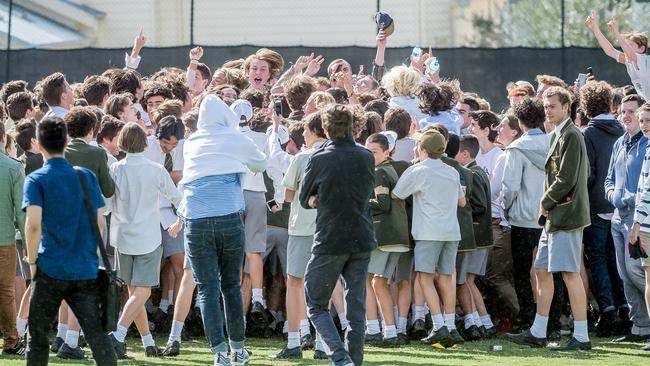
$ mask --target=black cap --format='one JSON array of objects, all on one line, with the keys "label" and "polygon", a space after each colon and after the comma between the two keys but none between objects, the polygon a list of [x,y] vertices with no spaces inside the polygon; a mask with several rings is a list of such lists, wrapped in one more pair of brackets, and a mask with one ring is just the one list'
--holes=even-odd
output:
[{"label": "black cap", "polygon": [[377,25],[378,28],[385,31],[386,35],[386,36],[390,36],[394,31],[394,22],[392,17],[388,14],[384,12],[377,12],[375,15],[375,21]]}]

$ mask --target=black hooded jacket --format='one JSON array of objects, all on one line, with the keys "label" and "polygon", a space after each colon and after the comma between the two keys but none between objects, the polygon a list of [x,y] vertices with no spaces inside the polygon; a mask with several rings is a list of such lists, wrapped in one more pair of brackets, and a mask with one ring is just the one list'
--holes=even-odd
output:
[{"label": "black hooded jacket", "polygon": [[583,131],[590,168],[589,171],[588,184],[590,211],[592,215],[612,213],[615,207],[607,201],[604,189],[604,182],[607,175],[612,152],[613,146],[617,139],[624,134],[625,130],[613,115],[600,115],[591,120]]}]

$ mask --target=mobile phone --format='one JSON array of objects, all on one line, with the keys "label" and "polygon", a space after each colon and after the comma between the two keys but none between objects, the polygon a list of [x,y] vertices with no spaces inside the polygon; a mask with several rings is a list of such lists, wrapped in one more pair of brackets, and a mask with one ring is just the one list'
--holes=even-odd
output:
[{"label": "mobile phone", "polygon": [[589,67],[585,70],[587,71],[587,75],[590,76],[594,76],[593,69],[592,67]]},{"label": "mobile phone", "polygon": [[584,86],[586,83],[588,75],[583,73],[579,73],[578,76],[578,80],[579,86],[580,88]]},{"label": "mobile phone", "polygon": [[280,117],[282,117],[283,116],[282,111],[282,99],[280,98],[276,98],[274,101],[274,106],[275,114]]},{"label": "mobile phone", "polygon": [[277,204],[275,200],[273,199],[268,201],[267,200],[266,205],[269,211],[272,211],[272,207],[276,206]]}]

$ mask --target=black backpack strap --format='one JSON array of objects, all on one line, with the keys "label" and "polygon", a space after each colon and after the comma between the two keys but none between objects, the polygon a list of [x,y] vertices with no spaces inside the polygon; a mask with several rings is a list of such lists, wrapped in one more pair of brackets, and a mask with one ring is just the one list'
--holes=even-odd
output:
[{"label": "black backpack strap", "polygon": [[87,211],[87,215],[90,222],[92,232],[96,242],[99,248],[104,265],[107,272],[110,273],[112,270],[106,251],[99,228],[97,221],[94,217],[96,217],[97,213],[93,208],[89,196],[86,181],[84,174],[80,169],[75,168],[75,170],[78,174],[82,189],[83,193],[85,206]]}]

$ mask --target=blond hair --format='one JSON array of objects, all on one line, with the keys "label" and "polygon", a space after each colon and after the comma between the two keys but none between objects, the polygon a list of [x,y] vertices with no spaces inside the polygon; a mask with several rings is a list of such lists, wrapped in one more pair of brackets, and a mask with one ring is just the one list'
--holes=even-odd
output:
[{"label": "blond hair", "polygon": [[280,73],[284,65],[284,61],[282,57],[278,52],[265,48],[260,48],[255,54],[249,55],[243,63],[242,68],[246,76],[248,76],[250,69],[251,63],[255,60],[259,60],[266,61],[269,65],[270,79],[276,78]]},{"label": "blond hair", "polygon": [[328,106],[336,103],[334,97],[330,94],[326,92],[322,91],[317,91],[312,93],[310,97],[314,103],[316,107],[316,109],[320,111],[324,109],[324,108]]},{"label": "blond hair", "polygon": [[421,82],[421,76],[419,72],[413,69],[403,65],[392,67],[392,69],[382,78],[382,85],[387,91],[391,97],[402,96],[407,96],[411,97],[416,95]]}]

